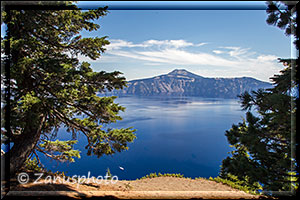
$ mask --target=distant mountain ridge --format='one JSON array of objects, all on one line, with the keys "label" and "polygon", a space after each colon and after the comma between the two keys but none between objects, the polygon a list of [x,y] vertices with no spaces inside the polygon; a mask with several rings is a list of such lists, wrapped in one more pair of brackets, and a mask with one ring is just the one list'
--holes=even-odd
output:
[{"label": "distant mountain ridge", "polygon": [[269,83],[265,82],[252,78],[248,77],[236,78],[208,78],[197,75],[188,71],[184,69],[176,69],[169,73],[149,78],[129,81],[127,85],[128,87],[118,91],[114,91],[113,93],[119,95],[139,95],[144,96],[157,95],[192,96],[206,97],[213,98],[235,98],[239,95],[246,91],[256,90],[260,88],[269,88],[273,86]]}]

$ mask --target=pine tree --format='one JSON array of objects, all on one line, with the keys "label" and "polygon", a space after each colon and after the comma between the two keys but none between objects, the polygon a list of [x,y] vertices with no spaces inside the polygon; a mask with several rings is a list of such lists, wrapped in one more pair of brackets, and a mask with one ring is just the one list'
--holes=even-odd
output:
[{"label": "pine tree", "polygon": [[112,175],[109,168],[107,168],[106,173],[107,180],[111,180],[112,179]]},{"label": "pine tree", "polygon": [[[273,83],[273,88],[266,90],[261,89],[250,93],[246,92],[240,96],[240,102],[243,109],[247,111],[246,115],[246,119],[236,125],[234,124],[230,130],[226,131],[226,136],[230,145],[235,148],[231,153],[222,163],[220,174],[221,178],[229,178],[232,176],[236,176],[250,187],[258,189],[258,183],[263,186],[263,190],[270,191],[292,191],[298,187],[297,180],[295,150],[296,148],[295,137],[296,127],[296,101],[298,98],[298,88],[296,75],[298,66],[295,59],[278,59],[283,64],[285,68],[281,70],[279,75],[275,75],[270,79]],[[284,30],[286,35],[291,35],[295,36],[295,43],[297,44],[299,40],[296,34],[296,12],[295,3],[291,2],[267,2],[268,6],[267,12],[268,14],[267,23],[278,27]]]},{"label": "pine tree", "polygon": [[[247,180],[248,184],[252,185],[257,182],[262,183],[264,190],[275,191],[283,190],[288,191],[293,188],[291,180],[295,173],[295,158],[291,156],[295,149],[290,149],[296,145],[292,141],[292,135],[295,131],[295,127],[290,125],[295,123],[295,116],[296,108],[292,106],[295,99],[292,95],[291,84],[291,60],[280,60],[283,62],[288,62],[288,67],[281,71],[281,75],[276,75],[272,78],[274,87],[266,91],[262,90],[255,91],[251,94],[246,92],[240,96],[242,108],[247,111],[245,120],[237,125],[233,125],[231,129],[226,132],[226,136],[230,145],[236,149],[230,153],[233,155],[223,160],[220,176],[225,178],[229,175],[234,175],[243,180]],[[256,111],[251,112],[254,107]]]},{"label": "pine tree", "polygon": [[268,17],[266,20],[267,24],[276,26],[281,29],[285,31],[283,32],[288,36],[294,35],[295,39],[294,44],[298,44],[295,46],[299,46],[299,38],[297,37],[296,28],[297,30],[297,25],[296,21],[297,13],[296,7],[298,2],[296,1],[267,1],[267,9],[266,11],[268,15]]},{"label": "pine tree", "polygon": [[10,171],[13,175],[33,153],[40,152],[54,159],[61,161],[65,160],[74,161],[73,157],[79,157],[79,152],[73,149],[74,141],[53,141],[60,127],[66,127],[68,132],[75,138],[78,133],[85,135],[88,141],[86,147],[89,155],[93,154],[99,157],[105,154],[109,155],[128,149],[127,144],[135,139],[135,132],[132,128],[110,129],[103,126],[123,119],[117,114],[126,109],[113,101],[117,97],[97,97],[97,92],[115,89],[122,89],[126,84],[125,78],[117,71],[108,73],[104,71],[94,72],[89,63],[79,61],[78,56],[85,56],[91,59],[98,59],[105,50],[104,46],[110,44],[106,37],[91,37],[83,38],[80,31],[97,31],[100,26],[92,22],[107,14],[107,8],[101,8],[94,10],[82,11],[68,2],[64,8],[52,6],[51,8],[42,6],[40,2],[34,10],[22,6],[12,9],[2,11],[3,22],[7,27],[6,35],[2,40],[2,45],[6,45],[6,50],[2,49],[3,56],[1,60],[6,69],[1,71],[2,84],[6,89],[1,91],[5,101],[4,112],[9,116],[6,116],[6,130],[2,130],[1,138],[13,144],[11,150],[5,155],[10,155]]}]

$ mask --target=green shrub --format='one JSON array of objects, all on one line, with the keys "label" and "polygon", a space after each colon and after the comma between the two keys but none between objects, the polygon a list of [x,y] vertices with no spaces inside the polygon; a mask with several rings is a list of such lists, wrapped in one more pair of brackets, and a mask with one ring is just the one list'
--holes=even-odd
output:
[{"label": "green shrub", "polygon": [[[151,173],[148,175],[146,175],[136,180],[140,180],[148,178],[163,177],[175,177],[184,178],[184,175],[179,173],[171,173],[173,174],[169,173],[165,173],[163,174],[159,172],[157,175],[155,171],[155,173]],[[189,179],[191,179],[190,177]]]},{"label": "green shrub", "polygon": [[111,180],[112,179],[112,175],[109,168],[107,168],[106,175],[108,180]]},{"label": "green shrub", "polygon": [[[233,188],[243,191],[247,193],[254,194],[259,194],[258,190],[263,188],[262,187],[258,182],[257,182],[249,186],[249,183],[245,181],[241,180],[238,179],[237,176],[231,175],[233,174],[229,174],[228,173],[227,178],[215,177],[216,178],[209,177],[209,180],[228,185]],[[247,179],[248,178],[244,179],[247,180]]]}]

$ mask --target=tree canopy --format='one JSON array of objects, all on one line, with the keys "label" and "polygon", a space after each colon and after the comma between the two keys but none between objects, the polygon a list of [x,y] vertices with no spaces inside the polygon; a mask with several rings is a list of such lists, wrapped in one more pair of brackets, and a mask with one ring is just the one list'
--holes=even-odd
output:
[{"label": "tree canopy", "polygon": [[297,44],[296,48],[299,43],[299,39],[297,36],[297,25],[296,20],[297,16],[296,5],[299,1],[267,1],[267,6],[268,6],[266,11],[268,15],[267,21],[266,19],[267,24],[276,26],[281,29],[285,31],[284,32],[287,36],[291,36],[291,35],[295,37],[295,39],[294,43]]},{"label": "tree canopy", "polygon": [[[246,111],[246,118],[241,122],[237,124],[233,124],[231,129],[226,131],[226,136],[230,144],[234,149],[227,158],[223,160],[220,175],[223,178],[238,177],[245,184],[255,189],[259,189],[261,185],[263,190],[272,192],[277,191],[293,191],[299,186],[296,182],[298,175],[296,171],[297,164],[295,154],[296,144],[295,140],[296,124],[296,101],[299,97],[296,75],[298,66],[295,59],[278,59],[284,65],[284,69],[277,74],[270,78],[273,83],[273,87],[269,89],[265,90],[252,91],[252,93],[246,92],[240,96],[240,101],[242,109]],[[284,30],[287,36],[294,35],[296,44],[299,40],[296,34],[296,10],[294,4],[290,2],[268,2],[268,7],[267,11],[268,15],[266,22],[271,25],[274,25]]]},{"label": "tree canopy", "polygon": [[[86,146],[89,155],[93,154],[99,157],[105,154],[108,155],[128,149],[127,143],[133,141],[136,137],[132,128],[111,129],[104,126],[122,119],[118,113],[126,109],[113,101],[116,97],[99,96],[98,92],[116,89],[121,89],[126,86],[126,81],[119,71],[109,72],[101,71],[95,73],[88,62],[80,62],[78,56],[85,56],[93,60],[98,59],[105,50],[105,45],[109,45],[108,36],[82,38],[81,31],[97,31],[101,25],[92,22],[108,14],[107,8],[101,8],[94,10],[82,11],[75,6],[67,2],[68,9],[42,7],[37,9],[7,9],[2,12],[3,22],[7,27],[6,35],[2,40],[2,45],[6,45],[7,49],[2,49],[3,56],[1,60],[2,64],[6,66],[6,70],[1,71],[2,84],[6,89],[1,91],[5,101],[4,112],[6,112],[6,129],[1,132],[1,139],[12,142],[12,147],[7,155],[10,155],[10,172],[13,173],[21,167],[26,159],[37,152],[41,152],[47,156],[57,160],[66,160],[73,161],[73,157],[79,157],[79,152],[73,149],[77,133],[85,135],[88,142]],[[73,136],[73,140],[67,141],[53,140],[61,127],[65,127]]]},{"label": "tree canopy", "polygon": [[[236,150],[231,151],[232,156],[223,160],[221,171],[221,177],[226,177],[229,175],[234,175],[243,180],[247,180],[248,184],[251,185],[258,183],[262,184],[264,190],[273,191],[281,191],[279,190],[290,191],[294,186],[292,180],[295,181],[295,169],[296,165],[295,158],[293,154],[295,150],[295,144],[292,140],[292,132],[295,132],[295,116],[296,109],[292,102],[296,99],[291,94],[291,61],[284,60],[288,63],[288,67],[281,71],[281,75],[277,75],[272,78],[274,87],[266,91],[262,90],[254,91],[251,94],[246,92],[240,96],[240,100],[242,108],[247,111],[245,120],[236,125],[234,124],[230,130],[226,131],[226,136],[231,146]],[[251,112],[252,108],[256,110]]]}]

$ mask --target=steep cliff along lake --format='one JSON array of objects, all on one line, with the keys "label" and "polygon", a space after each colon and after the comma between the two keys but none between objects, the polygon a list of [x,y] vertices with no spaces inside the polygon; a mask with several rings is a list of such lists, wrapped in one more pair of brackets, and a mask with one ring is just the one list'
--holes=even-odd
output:
[{"label": "steep cliff along lake", "polygon": [[[106,156],[99,158],[95,156],[87,156],[84,148],[87,143],[85,136],[79,133],[78,138],[79,142],[75,145],[75,149],[80,149],[82,157],[73,163],[59,163],[50,160],[41,155],[41,159],[47,168],[53,171],[65,171],[67,175],[88,175],[88,171],[94,176],[104,176],[107,168],[110,168],[111,173],[118,176],[119,179],[125,179],[129,180],[139,178],[152,172],[171,173],[181,173],[188,177],[202,177],[217,176],[223,160],[231,149],[225,136],[225,131],[231,128],[232,124],[240,122],[245,115],[241,109],[237,99],[204,98],[198,97],[172,97],[154,96],[150,97],[128,96],[116,98],[116,102],[125,107],[126,111],[121,113],[123,120],[107,126],[119,128],[135,127],[137,138],[134,142],[129,144],[129,150],[118,153],[112,156]],[[58,139],[67,140],[71,139],[71,134],[67,133],[63,128],[58,132]]]}]

